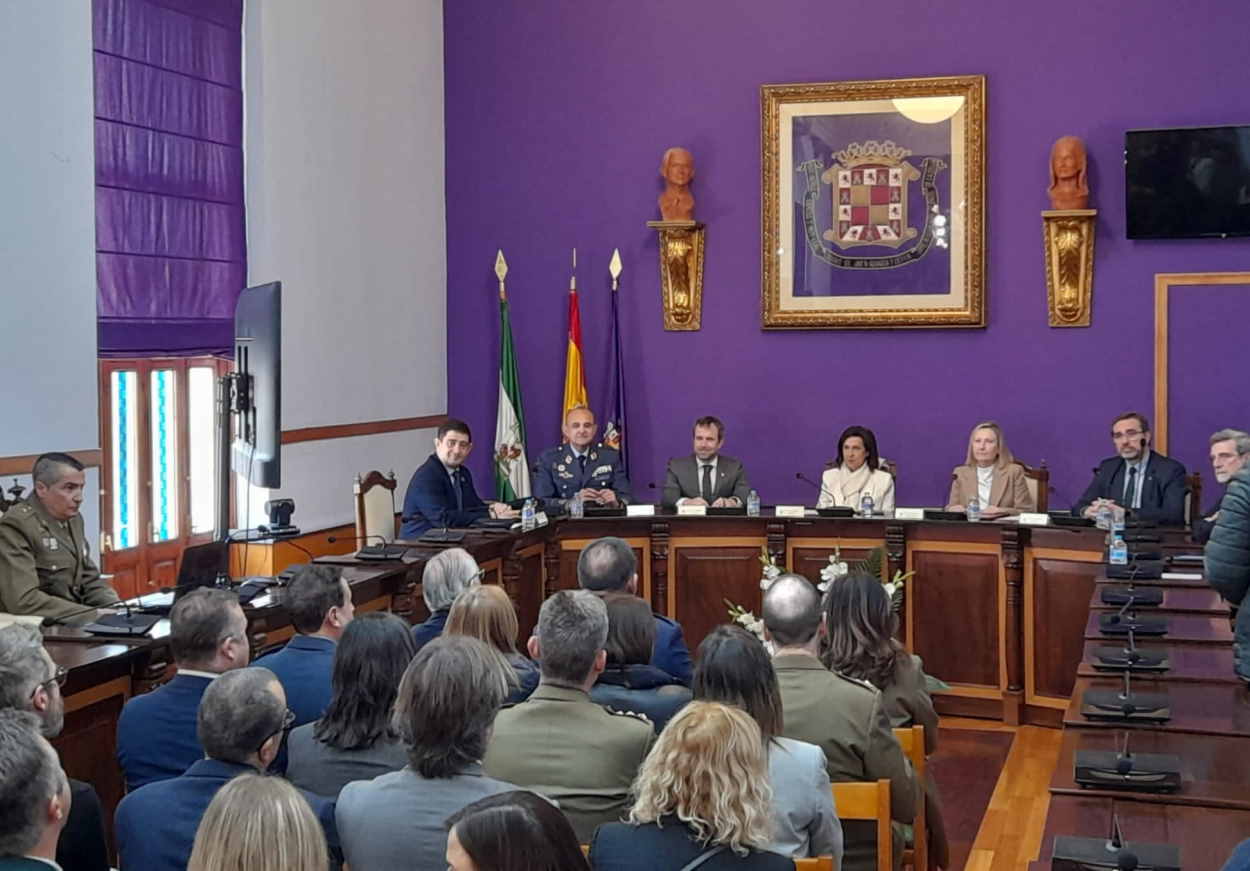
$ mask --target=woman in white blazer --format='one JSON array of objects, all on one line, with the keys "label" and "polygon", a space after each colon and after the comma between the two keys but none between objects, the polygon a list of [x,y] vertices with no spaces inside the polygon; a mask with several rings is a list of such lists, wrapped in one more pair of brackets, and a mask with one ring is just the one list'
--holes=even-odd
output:
[{"label": "woman in white blazer", "polygon": [[816,507],[850,507],[859,511],[864,494],[871,495],[875,512],[893,512],[895,505],[893,476],[882,468],[875,437],[870,429],[860,426],[850,426],[841,434],[833,467],[824,472],[821,481],[821,492]]}]

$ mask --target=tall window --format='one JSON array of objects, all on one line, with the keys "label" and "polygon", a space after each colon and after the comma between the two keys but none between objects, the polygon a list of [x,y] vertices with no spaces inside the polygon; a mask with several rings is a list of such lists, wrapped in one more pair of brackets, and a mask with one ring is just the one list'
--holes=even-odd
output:
[{"label": "tall window", "polygon": [[230,369],[230,361],[216,357],[108,359],[100,363],[102,470],[101,552],[104,571],[113,573],[117,592],[125,598],[175,584],[178,558],[184,546],[210,540],[214,530],[216,468],[216,378]]}]

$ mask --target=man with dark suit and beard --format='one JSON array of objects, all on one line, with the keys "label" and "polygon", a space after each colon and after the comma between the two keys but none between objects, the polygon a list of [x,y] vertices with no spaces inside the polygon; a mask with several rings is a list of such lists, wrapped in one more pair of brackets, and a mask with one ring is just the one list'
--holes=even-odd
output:
[{"label": "man with dark suit and beard", "polygon": [[1138,412],[1127,412],[1114,419],[1111,432],[1117,455],[1102,461],[1095,471],[1093,480],[1072,510],[1075,516],[1095,517],[1102,506],[1123,508],[1139,519],[1172,526],[1183,526],[1186,486],[1184,465],[1150,449],[1151,431],[1147,418]]},{"label": "man with dark suit and beard", "polygon": [[717,417],[705,416],[695,422],[693,432],[693,453],[689,456],[671,459],[668,463],[662,503],[673,506],[688,505],[703,505],[713,507],[739,507],[744,506],[751,488],[743,466],[739,460],[719,454],[724,440],[724,425]]}]

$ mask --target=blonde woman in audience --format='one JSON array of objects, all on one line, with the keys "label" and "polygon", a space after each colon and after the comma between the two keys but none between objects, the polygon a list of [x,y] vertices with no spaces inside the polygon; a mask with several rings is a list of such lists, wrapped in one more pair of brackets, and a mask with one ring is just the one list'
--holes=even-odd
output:
[{"label": "blonde woman in audience", "polygon": [[217,792],[200,822],[186,871],[326,871],[329,862],[324,833],[308,804],[296,788],[281,778],[244,773],[230,781]]},{"label": "blonde woman in audience", "polygon": [[476,638],[500,653],[515,676],[515,682],[510,688],[505,704],[513,704],[526,700],[538,685],[540,678],[538,666],[530,659],[518,652],[516,644],[519,626],[515,608],[503,588],[493,584],[470,587],[458,595],[450,610],[444,632],[449,635],[458,634]]},{"label": "blonde woman in audience", "polygon": [[1036,503],[1028,488],[1023,466],[1017,462],[1008,447],[1001,426],[988,420],[975,426],[970,435],[965,464],[955,467],[952,473],[952,484],[946,508],[950,511],[965,511],[970,499],[977,498],[982,517],[988,519],[1034,511]]},{"label": "blonde woman in audience", "polygon": [[600,825],[590,846],[590,862],[595,871],[654,871],[658,868],[679,868],[702,857],[701,871],[744,868],[753,871],[793,871],[793,860],[767,850],[772,840],[771,796],[767,758],[759,726],[751,716],[740,709],[719,703],[694,701],[678,712],[665,728],[641,767],[633,788],[636,799],[627,822]]}]

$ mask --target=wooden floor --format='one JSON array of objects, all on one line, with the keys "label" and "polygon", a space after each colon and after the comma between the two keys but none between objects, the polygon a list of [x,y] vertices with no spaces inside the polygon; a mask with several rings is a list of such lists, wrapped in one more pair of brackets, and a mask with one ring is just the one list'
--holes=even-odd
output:
[{"label": "wooden floor", "polygon": [[1048,787],[1060,752],[1061,730],[1029,726],[1013,727],[989,721],[959,718],[943,718],[942,727],[987,731],[1013,732],[1015,736],[1010,752],[989,803],[964,871],[1021,871],[1039,855],[1049,798]]}]

